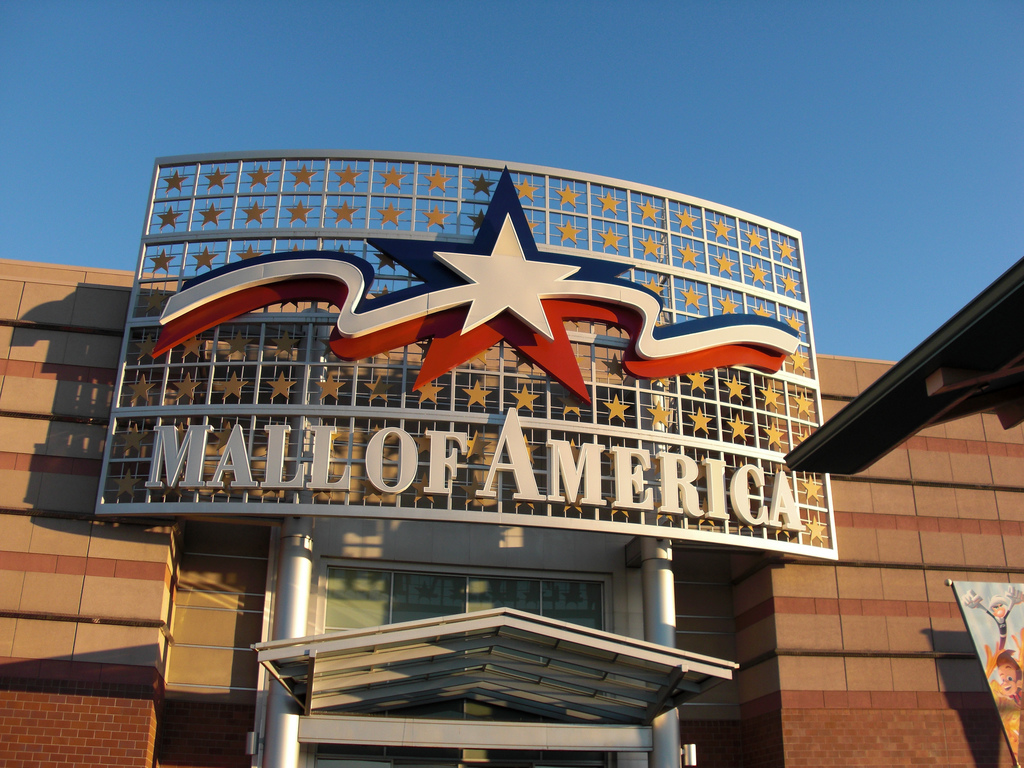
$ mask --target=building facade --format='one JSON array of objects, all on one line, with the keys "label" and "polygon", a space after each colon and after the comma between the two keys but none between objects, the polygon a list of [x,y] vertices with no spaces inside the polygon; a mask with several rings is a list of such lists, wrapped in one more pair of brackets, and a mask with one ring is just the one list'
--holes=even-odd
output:
[{"label": "building facade", "polygon": [[[670,711],[682,744],[695,744],[698,765],[900,764],[1009,765],[998,724],[945,579],[1020,581],[1019,544],[1024,513],[1024,435],[981,414],[930,429],[856,477],[829,477],[786,471],[782,457],[885,369],[887,364],[815,355],[800,234],[756,217],[677,194],[582,174],[456,158],[317,153],[268,154],[158,160],[136,274],[3,261],[0,282],[4,363],[0,408],[4,436],[0,562],[0,764],[277,765],[282,742],[301,765],[630,765],[645,762]],[[530,273],[529,291],[511,281],[461,300],[461,315],[398,312],[411,302],[484,281],[479,259],[508,258],[500,273]],[[750,338],[660,355],[643,344],[677,337],[644,324],[734,333],[733,316],[765,316]],[[484,664],[466,664],[468,637],[483,637]],[[791,348],[772,347],[780,326],[790,329]],[[558,294],[569,269],[580,284]],[[324,265],[322,252],[349,254]],[[568,651],[545,648],[557,636]]]}]

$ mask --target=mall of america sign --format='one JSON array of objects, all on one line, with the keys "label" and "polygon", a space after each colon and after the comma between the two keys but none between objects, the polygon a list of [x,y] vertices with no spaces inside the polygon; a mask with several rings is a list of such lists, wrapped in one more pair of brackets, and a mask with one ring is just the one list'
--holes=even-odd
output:
[{"label": "mall of america sign", "polygon": [[785,471],[782,456],[818,424],[819,403],[799,234],[764,220],[688,197],[595,176],[447,157],[402,155],[263,153],[158,160],[129,318],[98,506],[105,514],[329,515],[549,526],[647,535],[836,556],[827,478]]}]

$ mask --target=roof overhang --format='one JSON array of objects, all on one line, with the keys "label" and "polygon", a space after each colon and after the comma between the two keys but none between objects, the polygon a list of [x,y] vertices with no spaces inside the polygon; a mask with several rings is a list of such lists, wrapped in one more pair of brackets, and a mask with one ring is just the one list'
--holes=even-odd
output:
[{"label": "roof overhang", "polygon": [[995,412],[1005,429],[1024,421],[1024,260],[1020,261],[785,457],[791,470],[853,474],[863,470],[922,428],[979,412]]},{"label": "roof overhang", "polygon": [[[636,726],[647,726],[660,714],[682,704],[732,675],[733,663],[505,608],[497,609],[254,645],[261,663],[290,693],[304,712],[305,734],[318,733],[314,740],[362,739],[371,729],[351,729],[352,718],[378,720],[378,738],[407,738],[407,734],[387,736],[389,718],[401,719],[405,708],[465,698],[527,713],[550,722],[515,724],[527,729],[555,724],[592,724],[611,741],[633,749],[645,749]],[[579,739],[576,729],[565,728],[555,742],[564,745]],[[347,721],[345,736],[322,721]],[[326,739],[325,729],[336,736]]]}]

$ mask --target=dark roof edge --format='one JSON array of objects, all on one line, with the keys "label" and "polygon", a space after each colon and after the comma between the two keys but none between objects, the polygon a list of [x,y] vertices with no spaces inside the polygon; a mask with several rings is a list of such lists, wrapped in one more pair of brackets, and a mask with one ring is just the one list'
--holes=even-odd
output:
[{"label": "dark roof edge", "polygon": [[[1005,301],[1010,295],[1024,286],[1024,258],[1022,258],[878,379],[784,458],[790,470],[830,471],[816,467],[807,469],[822,449],[835,440],[841,439],[846,428],[866,414],[893,390],[915,375],[930,375],[937,364],[935,359],[949,344]],[[894,446],[880,447],[879,456]],[[918,425],[902,439],[910,436],[923,425]]]}]

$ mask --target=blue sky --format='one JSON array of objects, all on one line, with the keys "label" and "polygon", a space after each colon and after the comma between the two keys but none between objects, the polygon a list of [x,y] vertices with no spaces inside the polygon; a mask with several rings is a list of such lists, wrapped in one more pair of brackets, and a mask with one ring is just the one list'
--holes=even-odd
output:
[{"label": "blue sky", "polygon": [[899,359],[1024,254],[1024,2],[995,2],[502,2],[263,3],[259,2],[83,3],[9,0],[0,7],[0,257],[118,268],[134,268],[154,157],[176,154],[261,149],[330,148],[444,153],[554,166],[660,186],[754,213],[803,231],[817,351],[881,359]]}]

